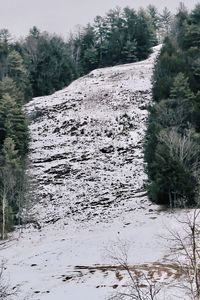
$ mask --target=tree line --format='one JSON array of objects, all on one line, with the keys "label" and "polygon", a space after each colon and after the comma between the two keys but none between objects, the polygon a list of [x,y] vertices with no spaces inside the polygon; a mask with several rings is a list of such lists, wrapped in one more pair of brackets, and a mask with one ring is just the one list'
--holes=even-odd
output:
[{"label": "tree line", "polygon": [[141,9],[137,11],[128,7],[122,9],[118,7],[110,11],[104,16],[96,16],[93,23],[88,23],[85,27],[81,27],[70,34],[66,41],[58,35],[46,32],[42,32],[35,26],[31,29],[28,36],[14,43],[15,50],[19,52],[23,59],[28,72],[33,97],[51,94],[55,91],[61,89],[77,78],[87,73],[96,68],[110,66],[120,64],[133,62],[147,58],[151,51],[152,46],[156,45],[162,38],[168,30],[172,15],[166,7],[160,15],[155,6],[150,5],[145,9]]},{"label": "tree line", "polygon": [[200,53],[199,49],[200,45],[200,5],[197,5],[193,11],[189,12],[183,4],[181,4],[173,22],[169,33],[165,40],[154,70],[153,83],[153,97],[154,103],[149,109],[150,113],[146,138],[145,157],[147,164],[147,170],[149,177],[148,191],[151,199],[157,203],[170,205],[172,207],[176,207],[195,206],[199,205],[200,187],[199,183],[200,175]]}]

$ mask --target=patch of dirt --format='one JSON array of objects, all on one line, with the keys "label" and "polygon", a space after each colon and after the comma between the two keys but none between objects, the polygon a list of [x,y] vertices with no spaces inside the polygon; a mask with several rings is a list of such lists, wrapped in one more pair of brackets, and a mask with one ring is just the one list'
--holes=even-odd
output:
[{"label": "patch of dirt", "polygon": [[[80,279],[80,277],[84,278],[88,277],[90,278],[98,272],[105,278],[111,276],[113,272],[114,274],[115,281],[112,286],[114,289],[118,287],[119,282],[123,282],[122,287],[124,283],[124,280],[128,280],[128,276],[127,272],[123,266],[119,265],[99,265],[98,264],[91,266],[83,265],[79,265],[75,266],[70,275],[61,275],[62,281],[74,280],[76,281]],[[141,277],[145,274],[149,280],[158,281],[164,278],[170,281],[178,280],[181,278],[182,274],[180,267],[175,263],[169,263],[156,262],[152,263],[136,265],[128,265],[129,270],[133,276],[137,277]],[[103,286],[99,285],[98,288]]]}]

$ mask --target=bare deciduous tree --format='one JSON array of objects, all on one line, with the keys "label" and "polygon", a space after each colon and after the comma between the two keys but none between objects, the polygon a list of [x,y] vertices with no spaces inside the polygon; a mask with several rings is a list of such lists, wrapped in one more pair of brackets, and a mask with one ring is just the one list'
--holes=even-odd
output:
[{"label": "bare deciduous tree", "polygon": [[177,220],[181,226],[180,231],[176,230],[170,230],[170,234],[172,238],[173,245],[171,248],[173,255],[173,259],[175,258],[178,265],[183,276],[182,276],[180,281],[178,285],[179,287],[184,289],[188,295],[190,299],[195,300],[200,300],[200,210],[195,210],[191,213],[186,215],[185,220]]},{"label": "bare deciduous tree", "polygon": [[159,135],[159,140],[166,145],[170,152],[171,157],[175,157],[176,158],[183,164],[185,168],[190,168],[193,172],[197,172],[200,166],[199,155],[199,148],[197,144],[193,141],[191,135],[191,131],[188,131],[188,134],[182,135],[179,134],[176,129],[173,129],[169,131],[163,130]]},{"label": "bare deciduous tree", "polygon": [[1,225],[1,238],[4,239],[6,238],[6,226],[7,212],[9,204],[9,199],[12,195],[13,194],[13,190],[15,183],[15,178],[12,171],[9,167],[5,167],[1,169],[0,174],[2,184],[0,189],[1,207],[1,214],[2,218]]},{"label": "bare deciduous tree", "polygon": [[120,240],[115,247],[111,247],[108,251],[109,257],[119,266],[119,270],[122,270],[126,272],[128,276],[128,281],[125,289],[117,291],[116,293],[108,298],[108,300],[122,300],[126,299],[137,300],[156,300],[158,295],[161,290],[161,284],[149,277],[145,272],[146,271],[138,270],[130,266],[128,262],[128,248],[127,243],[124,243]]},{"label": "bare deciduous tree", "polygon": [[[171,207],[176,206],[180,206],[185,207],[186,203],[190,202],[191,193],[193,193],[195,202],[198,203],[199,199],[199,187],[200,165],[200,152],[199,147],[192,137],[192,131],[188,130],[186,134],[182,135],[178,132],[177,128],[174,128],[170,130],[163,130],[159,133],[158,138],[159,142],[165,146],[169,153],[170,158],[173,162],[177,163],[182,171],[181,175],[177,182],[177,177],[178,171],[176,171],[176,175],[168,178],[169,182],[169,201]],[[185,176],[190,176],[192,184],[187,191],[187,193],[185,188],[189,177]]]}]

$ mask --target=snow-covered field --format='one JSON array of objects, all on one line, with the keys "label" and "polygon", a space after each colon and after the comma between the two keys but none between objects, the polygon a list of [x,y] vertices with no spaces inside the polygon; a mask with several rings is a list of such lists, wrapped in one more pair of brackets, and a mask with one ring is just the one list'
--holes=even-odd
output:
[{"label": "snow-covered field", "polygon": [[0,256],[4,258],[6,268],[5,275],[11,286],[19,292],[11,299],[56,300],[103,300],[126,284],[126,277],[122,270],[120,277],[109,254],[114,253],[121,243],[127,243],[129,263],[132,268],[151,271],[160,279],[177,277],[177,270],[167,263],[166,259],[168,255],[167,240],[162,238],[168,235],[167,227],[175,228],[178,224],[170,212],[165,212],[148,201],[144,187],[146,176],[144,171],[143,146],[146,127],[147,107],[151,100],[151,78],[155,59],[160,47],[156,47],[150,58],[141,62],[96,70],[74,82],[68,87],[50,96],[36,98],[26,106],[26,110],[31,119],[30,129],[32,140],[30,144],[30,172],[37,181],[37,188],[34,192],[37,196],[38,202],[30,211],[31,218],[35,218],[41,227],[36,230],[32,227],[23,229],[22,233],[15,232],[12,240],[5,244]]}]

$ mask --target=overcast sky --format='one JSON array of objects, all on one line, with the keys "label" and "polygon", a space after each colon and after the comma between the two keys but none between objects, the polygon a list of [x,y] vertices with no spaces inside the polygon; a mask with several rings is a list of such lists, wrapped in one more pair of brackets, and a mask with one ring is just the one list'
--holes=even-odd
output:
[{"label": "overcast sky", "polygon": [[[62,35],[64,37],[66,37],[70,31],[78,24],[85,25],[89,22],[91,22],[96,15],[102,15],[109,10],[117,6],[123,7],[128,6],[132,8],[146,7],[150,3],[156,5],[161,10],[166,6],[171,10],[175,11],[176,7],[178,7],[180,0],[0,0],[0,28],[8,28],[12,34],[13,34],[17,37],[26,35],[31,27],[35,25],[42,30],[46,30],[50,32],[55,32]],[[182,0],[188,8],[193,8],[200,0]]]}]

